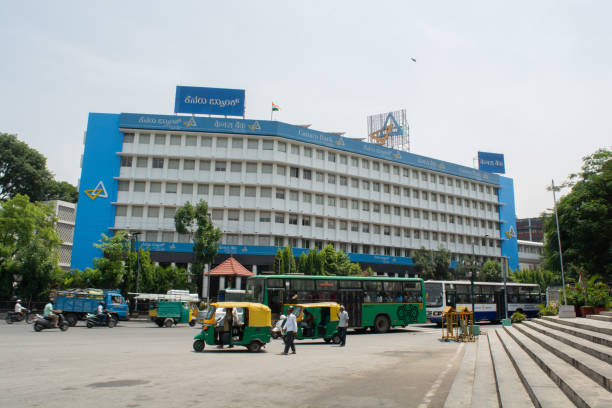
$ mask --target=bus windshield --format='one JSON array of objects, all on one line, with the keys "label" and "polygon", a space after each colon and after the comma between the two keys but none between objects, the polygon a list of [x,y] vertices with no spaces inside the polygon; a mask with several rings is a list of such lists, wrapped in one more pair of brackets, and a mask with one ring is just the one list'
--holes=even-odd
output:
[{"label": "bus windshield", "polygon": [[425,283],[426,293],[426,303],[427,307],[441,307],[443,299],[442,292],[442,283]]}]

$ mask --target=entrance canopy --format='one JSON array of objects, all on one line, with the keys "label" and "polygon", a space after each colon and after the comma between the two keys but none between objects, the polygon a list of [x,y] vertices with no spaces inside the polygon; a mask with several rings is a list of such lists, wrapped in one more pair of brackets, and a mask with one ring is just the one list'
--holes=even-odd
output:
[{"label": "entrance canopy", "polygon": [[254,274],[247,269],[236,260],[231,256],[219,265],[210,271],[206,273],[206,275],[213,276],[221,276],[232,277],[236,276],[243,277],[254,276]]}]

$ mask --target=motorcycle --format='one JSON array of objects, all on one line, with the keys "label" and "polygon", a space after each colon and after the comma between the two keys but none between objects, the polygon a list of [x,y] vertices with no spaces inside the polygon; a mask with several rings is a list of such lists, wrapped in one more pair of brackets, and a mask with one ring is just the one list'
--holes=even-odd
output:
[{"label": "motorcycle", "polygon": [[[53,329],[55,328],[51,319],[37,314],[37,317],[34,323],[33,327],[36,332],[40,332],[44,329]],[[60,311],[54,311],[58,318],[57,323],[58,327],[62,331],[66,331],[70,326],[69,324]]]},{"label": "motorcycle", "polygon": [[15,322],[19,322],[24,320],[29,324],[33,322],[35,318],[35,315],[28,309],[23,309],[23,313],[9,312],[8,313],[6,317],[6,322],[7,324],[11,324]]},{"label": "motorcycle", "polygon": [[117,321],[109,312],[104,312],[100,314],[88,314],[87,317],[86,325],[89,329],[95,326],[107,326],[111,329],[117,325]]},{"label": "motorcycle", "polygon": [[286,317],[285,315],[281,315],[279,320],[276,323],[271,330],[271,337],[274,339],[278,339],[283,337],[282,330],[284,326],[285,320],[286,322]]}]

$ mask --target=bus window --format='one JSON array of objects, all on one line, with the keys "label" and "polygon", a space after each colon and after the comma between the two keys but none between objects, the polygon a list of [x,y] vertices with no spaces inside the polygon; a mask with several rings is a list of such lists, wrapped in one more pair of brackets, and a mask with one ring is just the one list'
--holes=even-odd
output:
[{"label": "bus window", "polygon": [[494,286],[488,285],[484,285],[480,286],[475,286],[475,293],[476,303],[495,303],[494,296]]},{"label": "bus window", "polygon": [[382,292],[382,282],[378,281],[364,281],[364,302],[368,303],[373,302],[371,303],[378,302],[377,298]]},{"label": "bus window", "polygon": [[456,303],[459,304],[471,304],[470,289],[470,285],[456,285]]},{"label": "bus window", "polygon": [[284,289],[285,288],[283,279],[277,278],[272,278],[267,280],[268,286],[270,288],[280,288]]},{"label": "bus window", "polygon": [[439,307],[443,307],[442,287],[442,283],[425,283],[426,295],[426,303],[427,307],[433,307],[431,308]]},{"label": "bus window", "polygon": [[401,282],[387,281],[383,281],[383,292],[382,296],[384,300],[384,302],[388,303],[397,302],[402,302],[402,286]]},{"label": "bus window", "polygon": [[251,301],[259,303],[264,303],[264,280],[259,278],[252,278],[247,281],[246,292],[246,298]]},{"label": "bus window", "polygon": [[422,302],[421,286],[419,282],[403,282],[403,294],[402,301],[410,303],[418,303]]},{"label": "bus window", "polygon": [[508,302],[511,303],[518,303],[519,301],[519,288],[515,286],[509,286],[507,287],[508,291]]},{"label": "bus window", "polygon": [[291,285],[292,295],[294,292],[297,296],[297,301],[302,302],[312,302],[315,298],[315,284],[314,280],[308,279],[291,279]]}]

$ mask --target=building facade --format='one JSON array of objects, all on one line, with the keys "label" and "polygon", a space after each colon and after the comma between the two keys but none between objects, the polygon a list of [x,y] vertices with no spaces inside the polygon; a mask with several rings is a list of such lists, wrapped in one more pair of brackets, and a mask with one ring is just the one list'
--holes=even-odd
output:
[{"label": "building facade", "polygon": [[59,249],[59,266],[65,271],[69,271],[71,266],[73,242],[73,238],[75,226],[76,208],[76,204],[58,200],[54,200],[46,203],[53,209],[56,220],[54,227],[62,242]]},{"label": "building facade", "polygon": [[518,245],[519,267],[520,270],[534,270],[542,263],[543,259],[543,242],[537,242],[518,240]]},{"label": "building facade", "polygon": [[482,261],[507,257],[511,268],[518,268],[513,179],[443,161],[281,122],[270,121],[167,115],[90,113],[88,122],[82,165],[72,267],[81,269],[92,265],[92,258],[102,254],[93,245],[103,233],[108,234],[115,230],[142,231],[142,246],[150,250],[152,259],[161,263],[189,263],[192,259],[192,247],[188,237],[174,231],[174,213],[186,202],[207,201],[212,221],[223,233],[216,264],[231,255],[255,272],[270,270],[278,247],[290,245],[296,256],[309,249],[330,244],[347,253],[352,261],[381,273],[404,275],[414,270],[412,252],[421,247],[429,249],[447,248],[453,255],[453,263],[473,254]]},{"label": "building facade", "polygon": [[544,220],[541,216],[537,218],[530,218],[518,219],[516,220],[517,228],[517,239],[524,241],[543,242],[543,228]]}]

